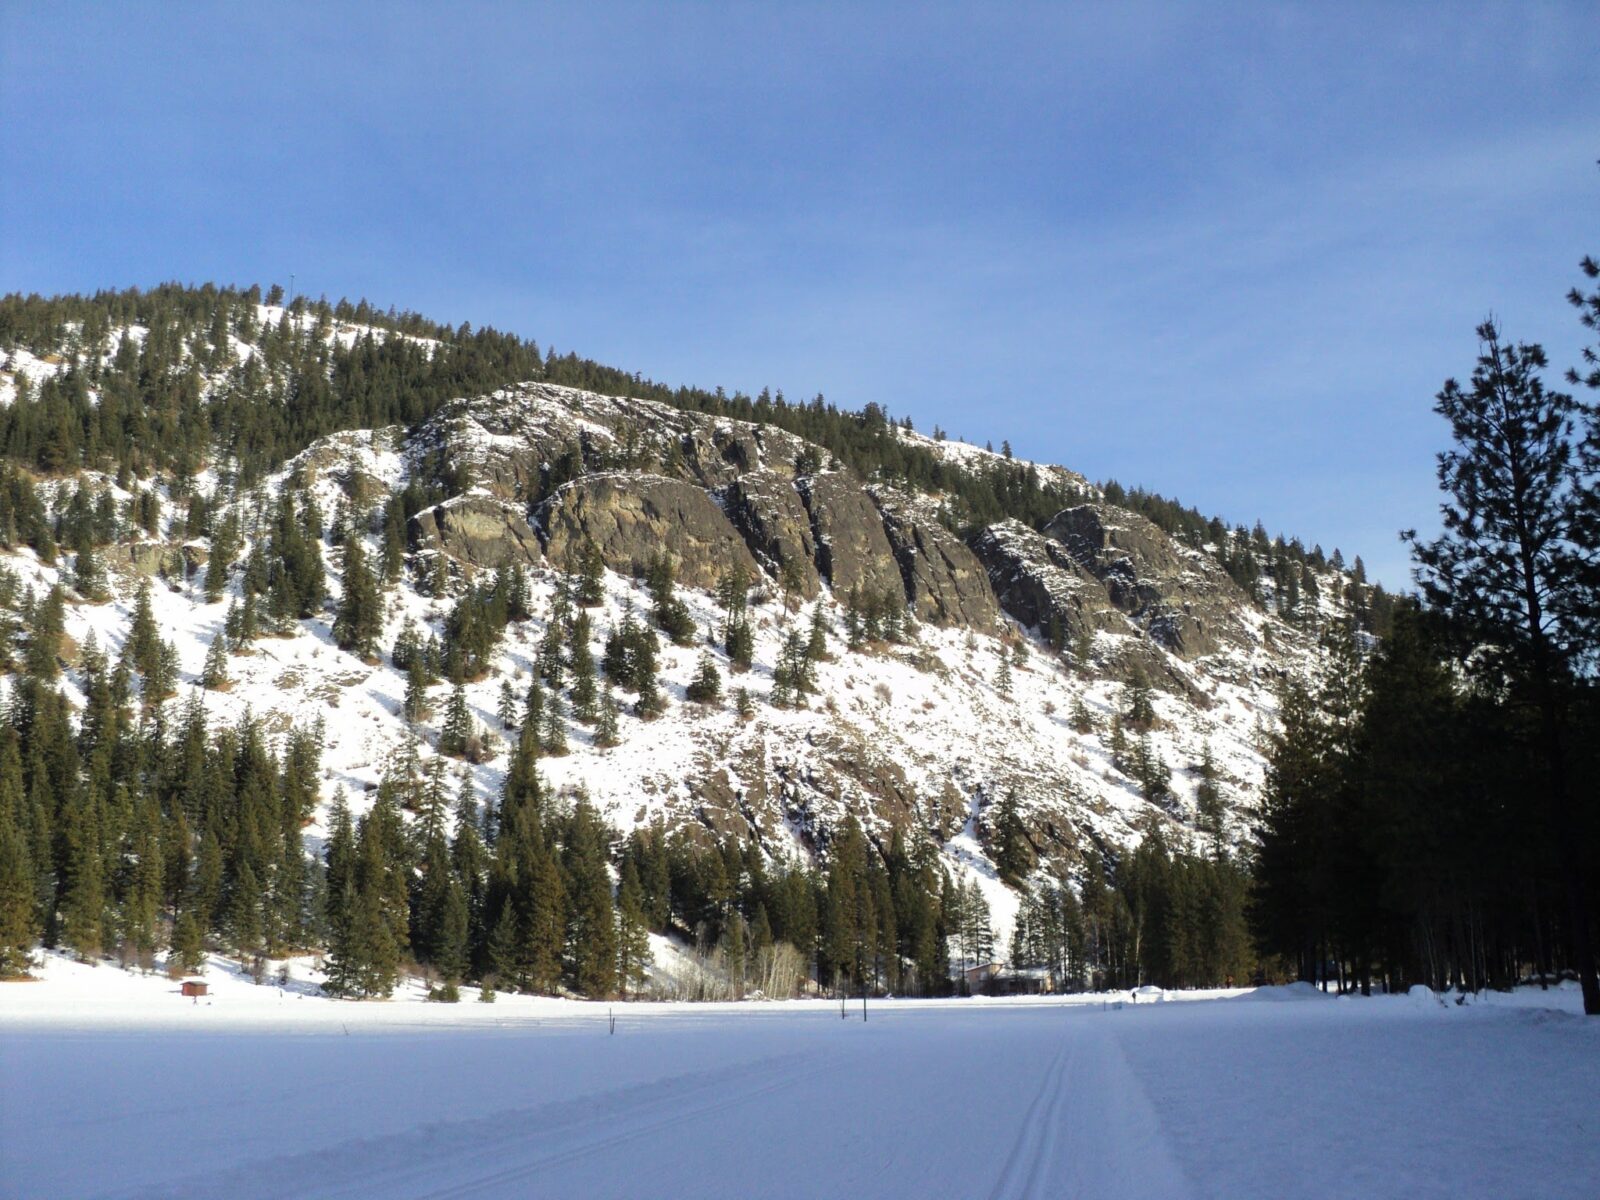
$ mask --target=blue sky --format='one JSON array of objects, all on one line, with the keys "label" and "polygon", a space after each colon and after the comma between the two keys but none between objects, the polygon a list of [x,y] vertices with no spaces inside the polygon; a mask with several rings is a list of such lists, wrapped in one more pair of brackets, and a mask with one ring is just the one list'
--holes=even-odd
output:
[{"label": "blue sky", "polygon": [[663,380],[885,406],[917,423],[1174,495],[1205,510],[1357,553],[1390,585],[1408,580],[1396,529],[1435,523],[1433,459],[1446,433],[1430,402],[1445,376],[1471,371],[1474,324],[1492,311],[1512,337],[1545,342],[1558,366],[1574,359],[1581,332],[1562,298],[1584,253],[1600,254],[1600,9],[1592,4],[1310,5],[858,6],[83,6],[0,3],[0,291],[64,292],[177,280],[280,283],[513,331]]}]

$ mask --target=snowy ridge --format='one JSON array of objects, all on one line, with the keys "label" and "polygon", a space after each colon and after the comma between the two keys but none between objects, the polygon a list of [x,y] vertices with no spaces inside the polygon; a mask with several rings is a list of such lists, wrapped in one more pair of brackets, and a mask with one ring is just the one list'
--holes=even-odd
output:
[{"label": "snowy ridge", "polygon": [[[623,713],[619,747],[599,749],[591,729],[568,722],[569,755],[544,759],[541,768],[560,796],[589,798],[621,832],[661,817],[671,825],[705,823],[707,788],[733,798],[728,811],[749,812],[748,799],[766,797],[782,821],[713,821],[715,833],[758,837],[769,853],[786,856],[825,853],[829,832],[851,811],[885,841],[893,823],[910,820],[939,839],[949,865],[984,888],[1003,948],[1016,898],[998,880],[984,848],[983,815],[1000,796],[1013,792],[1032,824],[1057,830],[1059,843],[1039,847],[1070,862],[1078,844],[1127,845],[1154,819],[1182,840],[1195,822],[1196,765],[1208,743],[1235,808],[1247,813],[1260,787],[1259,724],[1271,711],[1269,683],[1284,666],[1282,651],[1232,652],[1206,663],[1169,662],[1189,682],[1193,699],[1158,691],[1152,744],[1174,769],[1173,804],[1153,807],[1111,763],[1106,732],[1122,686],[1111,678],[1075,675],[1030,632],[1011,625],[998,637],[955,628],[916,626],[910,644],[854,653],[844,648],[838,599],[826,592],[810,606],[786,613],[773,597],[756,607],[754,669],[737,676],[718,653],[727,689],[747,688],[757,703],[756,719],[746,722],[728,707],[707,710],[684,699],[702,648],[663,645],[660,676],[669,711],[653,723]],[[313,850],[325,834],[326,803],[343,787],[359,815],[383,772],[413,736],[401,715],[404,675],[385,665],[372,666],[332,645],[329,616],[299,624],[290,636],[260,638],[251,653],[230,658],[231,690],[205,693],[198,685],[206,650],[222,628],[228,600],[206,605],[195,577],[151,590],[157,625],[178,647],[183,692],[199,697],[214,720],[231,722],[251,710],[274,732],[320,720],[326,725],[324,805],[307,835]],[[309,473],[323,514],[336,512],[355,476],[389,489],[400,487],[418,462],[419,439],[397,446],[396,431],[354,431],[319,440],[258,491],[257,517],[288,478]],[[473,717],[493,735],[500,682],[525,690],[562,576],[544,566],[529,572],[535,619],[509,628],[488,677],[466,688]],[[768,706],[778,654],[789,631],[806,628],[813,605],[820,605],[830,632],[830,658],[818,667],[818,693],[804,710]],[[138,577],[114,574],[110,603],[71,605],[66,628],[71,638],[115,652],[126,638]],[[404,582],[391,593],[382,642],[387,647],[408,621],[437,632],[454,598],[429,596]],[[604,604],[592,614],[597,659],[606,633],[628,611],[647,613],[650,601],[641,583],[608,572]],[[558,398],[532,388],[533,404],[525,409],[492,397],[451,407],[435,426],[454,437],[464,413],[496,413],[503,424],[537,420]],[[25,550],[11,560],[37,592],[68,579],[64,564],[47,568]],[[481,798],[497,796],[506,762],[503,739],[496,757],[470,768]],[[710,594],[685,588],[680,593],[698,628],[713,627],[721,616]],[[1119,643],[1148,644],[1126,622],[1124,631],[1097,634],[1107,657],[1115,660]],[[1067,722],[1075,700],[1094,714],[1098,731],[1078,733]],[[324,547],[331,608],[338,596],[340,551]],[[1002,658],[1013,660],[1009,695],[998,683]],[[898,790],[905,804],[884,806],[884,786]],[[605,398],[583,396],[588,412],[611,405]],[[1017,640],[1034,649],[1017,661]]]},{"label": "snowy ridge", "polygon": [[[1153,608],[1137,620],[1105,603],[1104,589],[1059,539],[1007,520],[978,536],[1039,564],[1034,581],[1058,608],[1098,595],[1090,642],[1096,667],[1072,669],[1049,645],[1048,623],[1005,615],[993,629],[914,624],[905,643],[846,649],[843,597],[829,587],[790,610],[780,601],[777,560],[752,541],[749,549],[770,577],[756,581],[753,669],[735,674],[721,650],[711,651],[727,691],[748,690],[755,717],[685,700],[704,646],[663,645],[660,667],[667,714],[649,723],[623,711],[618,746],[602,749],[584,724],[567,722],[568,755],[544,758],[540,768],[561,797],[591,799],[620,833],[658,819],[716,837],[754,838],[773,857],[825,859],[834,829],[851,813],[881,845],[898,826],[932,837],[952,871],[977,882],[991,905],[1002,954],[1017,897],[999,881],[989,854],[993,805],[1013,794],[1044,872],[1074,874],[1088,849],[1127,847],[1156,825],[1176,844],[1197,845],[1198,763],[1209,748],[1229,809],[1224,840],[1243,839],[1264,777],[1260,742],[1281,676],[1311,668],[1312,639],[1260,609],[1226,596],[1236,633],[1212,654],[1180,656],[1154,637],[1182,608]],[[804,499],[819,559],[853,551],[820,522],[809,495],[819,481],[861,489],[869,509],[894,507],[936,527],[945,499],[855,479],[820,449],[776,427],[533,381],[449,402],[418,429],[351,430],[323,437],[246,495],[233,491],[226,462],[199,472],[193,490],[243,514],[244,555],[264,536],[276,496],[292,481],[308,482],[325,519],[350,507],[361,526],[388,497],[447,468],[459,487],[416,517],[471,507],[536,523],[547,482],[573,479],[634,484],[655,478],[700,489],[730,522],[729,486],[758,473]],[[428,756],[447,688],[434,689],[434,716],[414,731],[403,718],[404,674],[337,649],[330,629],[340,590],[341,548],[323,544],[328,600],[324,612],[229,658],[230,689],[203,691],[202,663],[241,587],[236,574],[222,601],[206,604],[201,589],[206,540],[164,541],[140,534],[107,550],[109,601],[71,602],[66,624],[71,643],[120,651],[141,580],[163,570],[151,593],[157,627],[178,651],[182,705],[192,696],[220,723],[254,712],[272,733],[323,721],[326,737],[321,804],[306,841],[319,849],[333,795],[342,788],[359,816],[383,771],[416,740]],[[496,716],[503,682],[524,693],[563,578],[544,560],[528,569],[533,619],[509,627],[486,677],[467,686],[467,701],[494,754],[451,769],[470,774],[482,801],[500,792],[507,740]],[[895,434],[971,471],[1005,463],[1037,472],[1042,484],[1096,506],[1109,533],[1151,538],[1180,570],[1164,583],[1197,593],[1230,587],[1208,554],[1168,539],[1142,518],[1111,508],[1080,474],[897,428]],[[1123,670],[1136,661],[1155,668],[1155,718],[1148,745],[1172,770],[1171,797],[1153,804],[1112,760],[1110,726],[1124,695]],[[436,634],[463,584],[483,572],[437,548],[412,548],[410,569],[389,593],[380,644],[386,650],[409,622]],[[819,611],[828,638],[815,693],[801,709],[770,705],[781,646]],[[591,612],[594,657],[627,611],[646,615],[651,602],[641,582],[608,571],[602,604]],[[257,323],[313,332],[349,347],[361,338],[411,336],[259,304]],[[35,594],[72,580],[68,555],[49,567],[21,549],[8,562]],[[24,374],[35,382],[62,366],[19,349],[6,353],[0,397]],[[225,366],[204,376],[202,394],[214,394],[258,349],[230,333]],[[680,596],[698,630],[714,628],[722,616],[710,592],[682,586]],[[75,353],[107,355],[150,334],[130,325]],[[76,481],[41,483],[47,506],[59,510]],[[1142,588],[1130,555],[1111,545],[1103,556]],[[67,690],[81,703],[81,672],[69,663]],[[122,505],[133,493],[89,472]],[[1325,588],[1317,603],[1325,620],[1340,614]],[[424,579],[441,556],[448,587]],[[178,507],[166,485],[156,485],[169,514]],[[183,347],[198,361],[204,338]],[[365,533],[370,558],[383,548]]]}]

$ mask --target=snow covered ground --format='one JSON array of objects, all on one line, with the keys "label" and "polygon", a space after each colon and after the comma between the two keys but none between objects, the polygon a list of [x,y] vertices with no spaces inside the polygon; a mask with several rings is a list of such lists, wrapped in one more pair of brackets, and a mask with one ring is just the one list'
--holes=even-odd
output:
[{"label": "snow covered ground", "polygon": [[351,1004],[210,972],[214,995],[198,1003],[179,998],[175,983],[50,959],[43,982],[0,985],[0,1194],[9,1197],[181,1196],[207,1197],[870,1196],[1302,1197],[1591,1195],[1600,1173],[1600,1023],[1580,1019],[1571,991],[1534,992],[1458,1006],[1427,996],[1336,1000],[1295,988],[1136,1007],[1103,999],[873,1003],[868,1018],[823,1002],[728,1005],[617,1005],[614,1036],[607,1005],[503,996],[494,1005],[413,1003]]}]

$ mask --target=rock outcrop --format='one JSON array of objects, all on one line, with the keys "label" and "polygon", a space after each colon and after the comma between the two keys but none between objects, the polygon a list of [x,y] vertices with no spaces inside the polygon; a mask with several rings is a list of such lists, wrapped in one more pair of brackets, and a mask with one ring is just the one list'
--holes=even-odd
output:
[{"label": "rock outcrop", "polygon": [[115,543],[105,547],[101,553],[103,561],[109,570],[152,578],[158,576],[180,579],[192,571],[182,548],[157,541],[143,541],[131,543]]},{"label": "rock outcrop", "polygon": [[1185,553],[1153,523],[1132,513],[1097,504],[1086,504],[1059,512],[1045,528],[1045,534],[1058,541],[1082,568],[1101,582],[1111,603],[1147,631],[1156,640],[1186,660],[1218,652],[1224,645],[1241,645],[1248,636],[1237,614],[1249,601],[1217,564],[1199,552]]},{"label": "rock outcrop", "polygon": [[880,491],[874,495],[879,504],[886,533],[898,562],[908,597],[917,619],[941,625],[961,625],[987,634],[996,631],[1000,612],[984,565],[970,549],[929,515],[918,514],[910,503],[901,503]]},{"label": "rock outcrop", "polygon": [[817,566],[830,585],[836,597],[842,600],[858,587],[867,595],[881,595],[887,592],[904,592],[904,583],[877,506],[859,483],[843,472],[827,472],[802,479],[798,484],[805,498],[816,543]]},{"label": "rock outcrop", "polygon": [[1048,637],[1058,628],[1067,643],[1099,631],[1127,632],[1128,624],[1111,603],[1104,586],[1069,554],[1064,546],[1016,520],[1007,520],[983,529],[974,538],[971,546],[986,568],[989,580],[1004,609],[1026,627],[1033,627]]},{"label": "rock outcrop", "polygon": [[607,568],[625,574],[641,574],[654,556],[665,551],[674,558],[678,582],[684,586],[710,590],[731,568],[741,565],[753,580],[761,571],[737,530],[707,492],[698,486],[662,476],[614,472],[589,475],[562,486],[541,508],[538,519],[546,539],[546,552],[553,563],[565,570],[576,569],[579,550],[585,540],[592,540]]},{"label": "rock outcrop", "polygon": [[768,470],[791,479],[807,461],[820,461],[820,450],[778,428],[680,410],[650,400],[593,394],[551,384],[526,383],[487,395],[451,402],[430,423],[429,431],[412,448],[415,457],[435,453],[472,483],[504,498],[530,501],[548,493],[557,483],[585,472],[616,469],[654,473],[710,489],[725,486],[749,471]]},{"label": "rock outcrop", "polygon": [[766,471],[756,471],[743,475],[718,494],[729,518],[742,534],[755,557],[774,578],[781,578],[785,567],[792,567],[800,579],[800,594],[808,601],[821,591],[821,582],[815,562],[816,545],[808,514],[802,497],[788,478]]},{"label": "rock outcrop", "polygon": [[421,511],[411,519],[408,533],[417,548],[443,552],[463,563],[476,567],[493,568],[514,563],[536,564],[543,558],[538,536],[524,516],[520,505],[499,499],[484,490],[476,490]]}]

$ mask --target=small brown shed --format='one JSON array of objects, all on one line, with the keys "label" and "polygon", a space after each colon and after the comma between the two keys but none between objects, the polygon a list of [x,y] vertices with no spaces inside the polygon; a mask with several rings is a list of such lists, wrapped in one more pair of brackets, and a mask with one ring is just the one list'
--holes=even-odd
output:
[{"label": "small brown shed", "polygon": [[206,982],[197,980],[184,980],[181,986],[181,994],[185,997],[200,997],[206,995],[208,986]]}]

